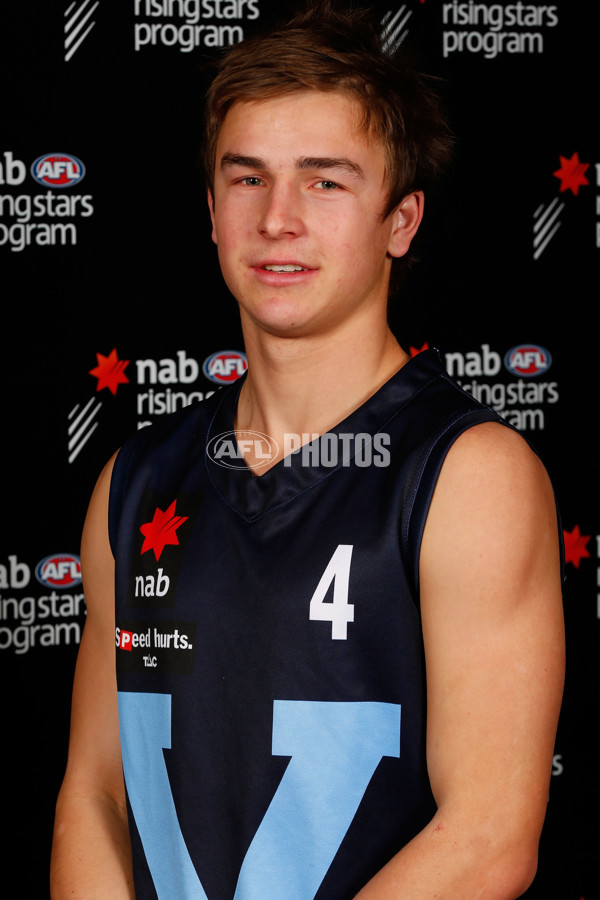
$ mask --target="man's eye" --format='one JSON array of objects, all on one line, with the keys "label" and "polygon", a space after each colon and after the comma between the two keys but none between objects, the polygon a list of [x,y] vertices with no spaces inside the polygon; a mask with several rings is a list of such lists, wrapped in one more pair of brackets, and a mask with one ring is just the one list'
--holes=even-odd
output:
[{"label": "man's eye", "polygon": [[326,191],[331,191],[341,188],[338,184],[332,181],[323,180],[318,182],[317,182],[316,186],[320,189]]},{"label": "man's eye", "polygon": [[257,186],[262,184],[262,179],[257,176],[247,176],[241,179],[241,183],[248,186]]}]

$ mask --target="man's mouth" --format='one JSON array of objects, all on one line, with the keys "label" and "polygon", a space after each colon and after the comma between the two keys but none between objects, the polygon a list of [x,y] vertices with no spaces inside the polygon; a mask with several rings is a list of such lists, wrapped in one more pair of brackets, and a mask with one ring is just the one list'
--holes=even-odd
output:
[{"label": "man's mouth", "polygon": [[261,267],[265,270],[280,273],[289,273],[302,271],[306,271],[308,270],[299,265],[291,264],[278,265],[276,264],[268,264]]}]

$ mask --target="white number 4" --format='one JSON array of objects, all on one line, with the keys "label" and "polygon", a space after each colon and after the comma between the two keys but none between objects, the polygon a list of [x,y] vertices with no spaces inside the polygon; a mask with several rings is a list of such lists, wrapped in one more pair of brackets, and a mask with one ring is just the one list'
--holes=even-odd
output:
[{"label": "white number 4", "polygon": [[[354,605],[348,602],[350,566],[353,545],[338,545],[325,570],[310,601],[309,619],[319,621],[330,621],[332,625],[332,639],[347,639],[347,624],[354,621]],[[325,601],[329,588],[333,582],[333,601]]]}]

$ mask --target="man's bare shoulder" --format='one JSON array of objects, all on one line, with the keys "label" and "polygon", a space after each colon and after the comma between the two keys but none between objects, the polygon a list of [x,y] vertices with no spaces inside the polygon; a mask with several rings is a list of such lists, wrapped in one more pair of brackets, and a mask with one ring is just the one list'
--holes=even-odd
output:
[{"label": "man's bare shoulder", "polygon": [[469,493],[479,490],[489,495],[499,491],[514,493],[517,489],[527,494],[531,491],[546,494],[552,491],[546,469],[539,456],[523,436],[512,428],[498,422],[486,422],[475,426],[462,433],[450,449],[443,467],[441,478],[452,488],[461,487],[462,491]]},{"label": "man's bare shoulder", "polygon": [[425,594],[446,597],[451,605],[456,602],[467,608],[467,596],[476,606],[484,598],[496,597],[497,610],[511,605],[520,597],[558,597],[560,593],[560,567],[559,532],[555,497],[547,471],[539,457],[519,433],[499,423],[483,423],[468,430],[458,438],[448,453],[437,483],[424,533],[421,558],[421,582]]}]

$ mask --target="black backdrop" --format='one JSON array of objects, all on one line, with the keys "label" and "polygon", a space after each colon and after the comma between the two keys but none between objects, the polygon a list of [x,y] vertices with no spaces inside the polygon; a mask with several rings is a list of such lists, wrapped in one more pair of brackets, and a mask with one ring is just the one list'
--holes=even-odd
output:
[{"label": "black backdrop", "polygon": [[[87,501],[100,467],[129,433],[173,406],[206,394],[243,369],[244,357],[235,304],[220,280],[197,163],[204,65],[219,48],[284,10],[273,0],[4,0],[1,16],[0,201],[2,440],[0,595],[4,878],[15,877],[20,897],[45,898],[53,807],[65,764],[72,672],[85,613],[79,577],[79,538]],[[391,304],[392,324],[405,350],[439,346],[450,370],[466,388],[504,412],[537,446],[554,480],[563,518],[567,554],[565,594],[568,671],[538,876],[527,897],[590,900],[600,897],[598,858],[598,747],[599,535],[594,422],[596,390],[594,299],[600,239],[600,155],[595,127],[597,78],[595,4],[564,0],[551,4],[408,0],[396,7],[376,6],[394,37],[413,47],[424,69],[440,77],[457,142],[456,162],[442,192],[428,207],[419,249],[421,259]]]}]

